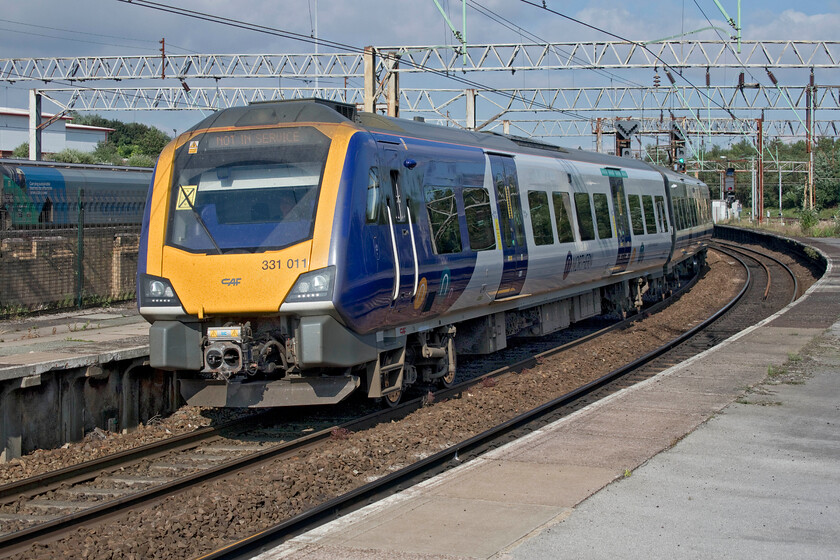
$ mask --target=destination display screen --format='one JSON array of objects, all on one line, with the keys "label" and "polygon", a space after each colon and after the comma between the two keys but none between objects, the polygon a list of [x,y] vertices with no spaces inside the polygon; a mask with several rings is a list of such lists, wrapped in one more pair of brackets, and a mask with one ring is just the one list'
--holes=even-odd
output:
[{"label": "destination display screen", "polygon": [[200,139],[190,141],[188,148],[190,154],[201,152],[221,150],[309,145],[324,141],[324,136],[314,128],[308,127],[289,127],[287,128],[238,130],[219,132],[211,132],[203,135]]}]

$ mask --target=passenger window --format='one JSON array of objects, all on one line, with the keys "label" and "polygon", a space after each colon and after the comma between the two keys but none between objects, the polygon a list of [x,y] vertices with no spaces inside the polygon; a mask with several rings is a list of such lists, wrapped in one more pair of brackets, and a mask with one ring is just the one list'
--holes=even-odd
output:
[{"label": "passenger window", "polygon": [[682,230],[686,229],[686,212],[685,199],[677,199],[677,218],[678,223],[677,228],[678,230]]},{"label": "passenger window", "polygon": [[432,237],[433,249],[436,254],[445,254],[461,252],[462,248],[455,194],[452,188],[438,187],[425,187],[426,207],[432,231]]},{"label": "passenger window", "polygon": [[608,239],[613,237],[612,228],[610,217],[608,201],[608,195],[601,193],[595,193],[593,196],[594,206],[599,239]]},{"label": "passenger window", "polygon": [[464,209],[470,248],[475,251],[491,250],[496,248],[496,244],[490,200],[488,191],[483,188],[463,188]]},{"label": "passenger window", "polygon": [[641,200],[639,195],[628,195],[628,201],[633,235],[642,235],[645,233],[644,229],[644,225],[642,217],[642,209]]},{"label": "passenger window", "polygon": [[546,245],[553,244],[554,241],[547,193],[543,191],[528,191],[528,199],[531,216],[532,229],[536,245]]},{"label": "passenger window", "polygon": [[660,196],[656,196],[655,199],[656,207],[659,220],[660,227],[662,232],[668,232],[669,230],[665,204],[664,197]]},{"label": "passenger window", "polygon": [[653,199],[652,195],[642,195],[642,204],[643,206],[645,223],[648,234],[656,233],[657,231],[656,217],[654,212]]},{"label": "passenger window", "polygon": [[367,192],[366,219],[368,223],[376,223],[379,221],[381,194],[378,169],[377,167],[371,167],[369,171],[369,182]]},{"label": "passenger window", "polygon": [[593,222],[590,199],[588,193],[575,193],[574,197],[580,237],[582,241],[587,241],[595,239]]},{"label": "passenger window", "polygon": [[559,243],[566,243],[574,241],[574,237],[571,223],[569,216],[571,213],[571,202],[569,194],[564,192],[558,193],[556,192],[552,194]]}]

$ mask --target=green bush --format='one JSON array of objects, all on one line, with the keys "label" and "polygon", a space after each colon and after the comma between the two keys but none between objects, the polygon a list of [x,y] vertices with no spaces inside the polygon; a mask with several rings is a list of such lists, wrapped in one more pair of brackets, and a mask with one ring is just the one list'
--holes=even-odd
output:
[{"label": "green bush", "polygon": [[814,210],[803,209],[799,213],[799,224],[804,235],[809,235],[812,230],[819,222],[818,213]]},{"label": "green bush", "polygon": [[29,156],[29,146],[28,142],[24,142],[15,148],[12,153],[13,158],[23,159],[27,159]]},{"label": "green bush", "polygon": [[146,154],[138,153],[133,153],[127,160],[127,165],[135,167],[154,167],[156,158]]},{"label": "green bush", "polygon": [[83,152],[79,150],[68,148],[55,154],[53,161],[67,163],[90,164],[97,163],[96,159],[92,153]]}]

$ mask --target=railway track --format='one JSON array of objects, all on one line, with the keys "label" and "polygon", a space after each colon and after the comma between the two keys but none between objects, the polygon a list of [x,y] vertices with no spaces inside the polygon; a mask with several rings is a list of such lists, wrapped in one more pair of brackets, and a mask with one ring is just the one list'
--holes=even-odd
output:
[{"label": "railway track", "polygon": [[[46,538],[56,538],[82,524],[106,520],[128,508],[134,508],[200,483],[226,476],[235,471],[293,456],[339,434],[353,432],[406,415],[423,405],[419,398],[398,408],[365,416],[335,427],[329,427],[287,443],[265,442],[262,449],[225,445],[217,429],[194,435],[178,443],[168,441],[169,450],[152,447],[137,451],[129,462],[120,463],[117,457],[110,458],[110,463],[98,466],[87,465],[84,473],[58,473],[0,488],[0,502],[18,511],[47,512],[38,519],[38,513],[29,513],[28,527],[0,536],[0,547],[6,555],[25,548]],[[266,545],[264,541],[286,536],[338,511],[374,497],[414,478],[444,468],[453,458],[479,452],[488,446],[498,445],[502,438],[517,438],[517,430],[532,430],[534,422],[547,423],[609,393],[682,360],[683,352],[697,352],[699,347],[708,347],[744,328],[743,321],[758,322],[755,315],[740,308],[715,315],[711,324],[724,324],[730,315],[729,325],[692,350],[686,346],[680,350],[675,340],[624,368],[491,429],[332,500],[328,501],[260,534],[258,538],[244,540],[235,548],[228,548],[208,556],[212,558],[235,557]],[[533,366],[546,357],[585,342],[582,339],[435,394],[434,399],[457,398],[475,384]],[[113,476],[114,471],[124,473],[129,465],[146,463],[146,473],[154,469],[150,455],[164,459],[177,448],[182,458],[168,463],[172,473],[186,465],[191,468],[179,477],[147,476],[145,480],[131,480],[130,476]],[[763,257],[749,257],[742,261],[753,261],[750,276],[752,280],[736,300],[749,301],[748,295],[759,283],[764,291],[769,280],[762,283],[760,277],[770,277],[758,263]],[[640,365],[655,359],[661,360],[658,366],[649,365],[647,373],[639,373]],[[769,309],[768,305],[756,305],[756,311]],[[697,327],[691,333],[694,339],[701,328]],[[68,501],[68,494],[78,499]],[[614,326],[604,330],[613,330],[621,326]],[[668,351],[678,353],[663,356]],[[130,491],[132,486],[142,491]]]}]

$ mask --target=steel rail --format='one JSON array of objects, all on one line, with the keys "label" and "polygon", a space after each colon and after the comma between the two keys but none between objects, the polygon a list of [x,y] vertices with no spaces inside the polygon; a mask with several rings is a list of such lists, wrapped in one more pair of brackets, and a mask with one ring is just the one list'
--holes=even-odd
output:
[{"label": "steel rail", "polygon": [[[799,290],[798,280],[795,274],[789,266],[771,254],[762,252],[751,248],[741,246],[734,244],[718,240],[713,243],[720,246],[728,248],[736,251],[753,253],[769,259],[775,262],[787,272],[791,278],[793,283],[793,294],[791,298],[790,303],[796,300]],[[765,293],[765,300],[769,292],[769,280],[768,282],[768,289]],[[767,270],[769,275],[769,270],[765,265],[765,270]]]},{"label": "steel rail", "polygon": [[219,425],[206,427],[187,433],[112,454],[99,458],[45,473],[0,486],[0,506],[20,497],[43,493],[57,488],[63,484],[77,484],[94,478],[105,472],[134,463],[143,459],[154,458],[169,452],[181,449],[187,449],[217,436],[223,431],[264,419],[272,412],[266,412],[229,421]]}]

